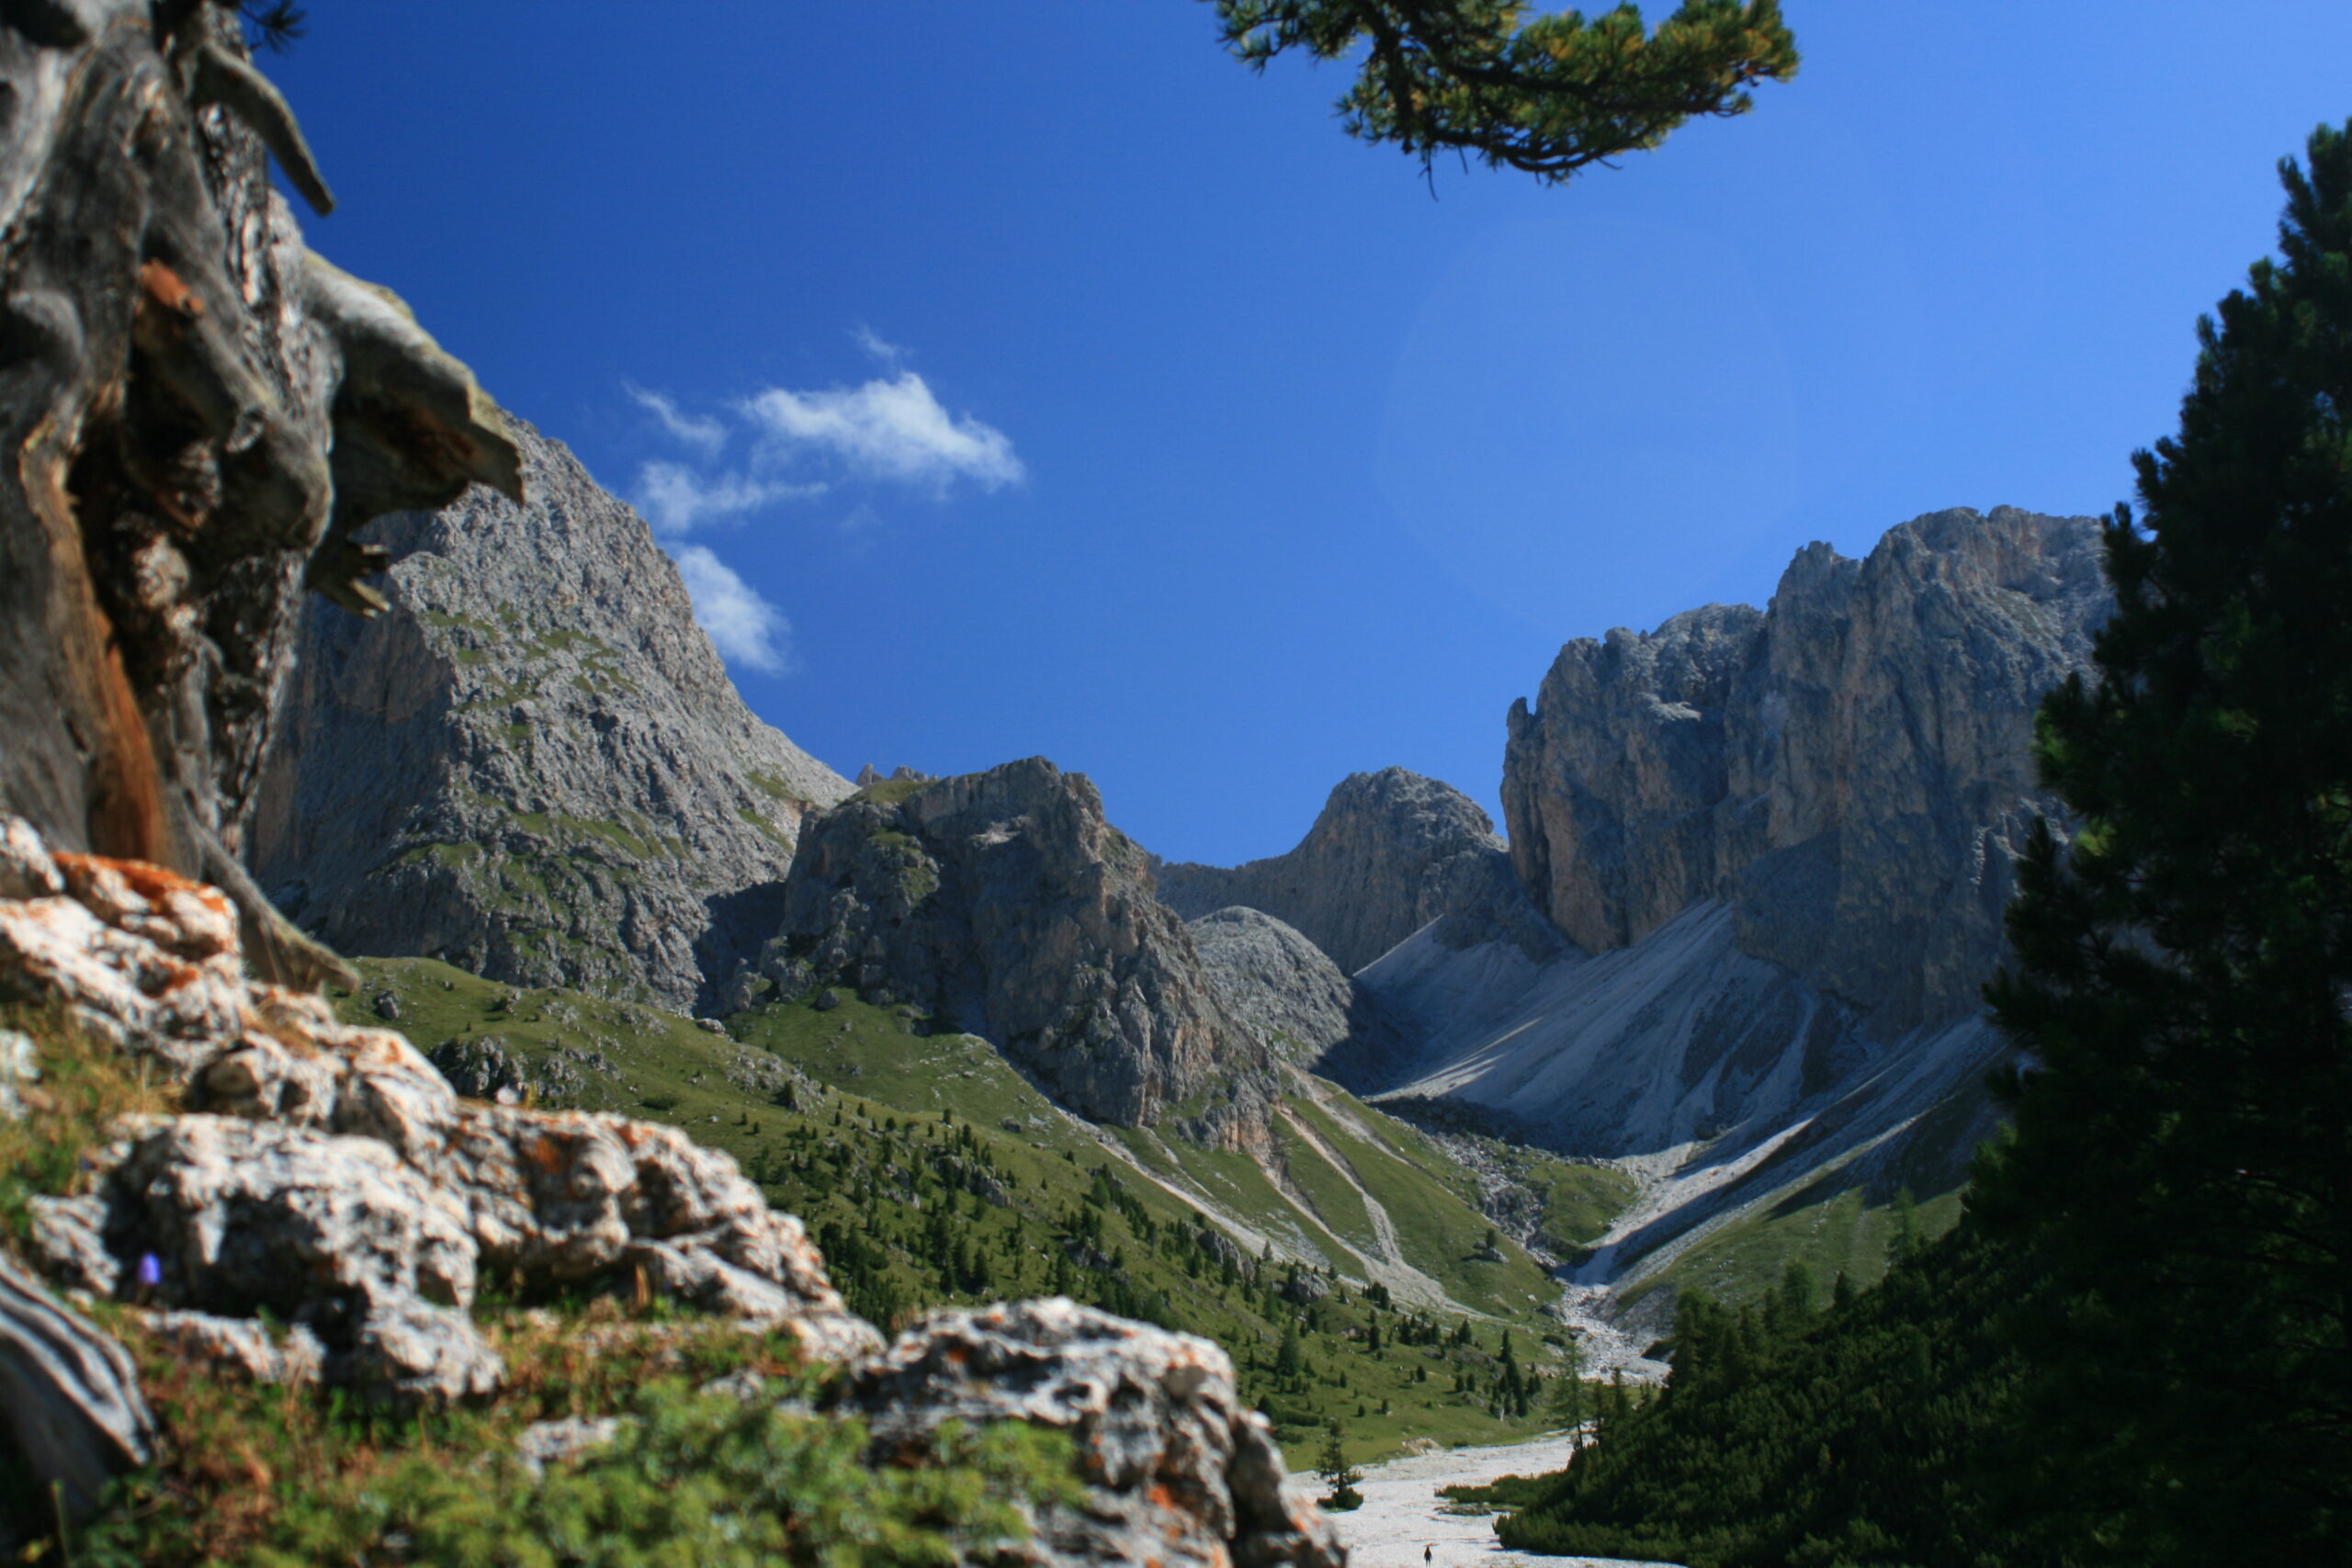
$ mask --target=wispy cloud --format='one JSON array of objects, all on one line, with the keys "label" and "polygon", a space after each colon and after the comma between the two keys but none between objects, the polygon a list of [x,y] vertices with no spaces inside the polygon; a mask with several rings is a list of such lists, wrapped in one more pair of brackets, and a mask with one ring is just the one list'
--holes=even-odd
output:
[{"label": "wispy cloud", "polygon": [[883,339],[863,322],[851,328],[851,337],[864,352],[887,367],[896,369],[908,358],[908,351]]},{"label": "wispy cloud", "polygon": [[[857,385],[808,392],[773,387],[712,413],[692,412],[665,394],[627,383],[625,391],[665,437],[692,456],[641,463],[632,498],[678,566],[693,602],[695,619],[728,662],[777,674],[789,669],[789,626],[783,614],[704,545],[683,542],[708,524],[741,521],[781,504],[847,489],[852,505],[841,531],[857,536],[879,525],[879,514],[857,491],[869,485],[914,485],[943,498],[961,481],[989,491],[1023,481],[1026,473],[1007,435],[968,413],[950,413],[920,374],[904,368],[908,352],[860,324],[850,336],[890,375]],[[733,461],[721,461],[738,434],[748,440]]]},{"label": "wispy cloud", "polygon": [[713,457],[725,445],[728,433],[725,424],[714,418],[684,414],[668,396],[630,384],[624,384],[630,398],[651,414],[672,437]]},{"label": "wispy cloud", "polygon": [[759,479],[741,473],[702,474],[676,462],[650,461],[640,466],[635,500],[657,533],[680,536],[705,523],[746,514],[779,502],[808,498],[823,493],[829,487],[822,482],[796,483]]},{"label": "wispy cloud", "polygon": [[702,545],[685,545],[674,550],[674,557],[693,604],[695,618],[724,660],[773,674],[789,670],[789,624],[782,613]]},{"label": "wispy cloud", "polygon": [[920,375],[907,370],[891,378],[870,380],[859,386],[803,393],[775,388],[746,400],[741,407],[759,431],[771,455],[786,461],[803,454],[830,458],[856,477],[927,485],[943,491],[958,479],[968,479],[989,491],[1022,480],[1026,473],[1005,434],[971,416],[949,414]]}]

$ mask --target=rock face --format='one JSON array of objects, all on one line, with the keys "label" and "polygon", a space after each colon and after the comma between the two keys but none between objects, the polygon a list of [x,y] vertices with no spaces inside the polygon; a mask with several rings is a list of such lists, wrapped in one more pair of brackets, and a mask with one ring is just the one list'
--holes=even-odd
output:
[{"label": "rock face", "polygon": [[808,826],[789,878],[782,931],[763,960],[763,970],[790,997],[839,984],[868,998],[927,1006],[940,1023],[984,1036],[1070,1111],[1130,1127],[1153,1123],[1174,1102],[1264,1066],[1264,1050],[1223,1013],[1182,922],[1153,897],[1144,852],[1105,820],[1098,793],[1085,777],[1035,758],[974,775],[881,785],[824,813]]},{"label": "rock face", "polygon": [[1225,1010],[1279,1059],[1355,1085],[1378,1080],[1408,1055],[1408,1040],[1379,1000],[1340,971],[1330,958],[1299,931],[1259,910],[1235,905],[1187,922],[1208,982]]},{"label": "rock face", "polygon": [[781,886],[804,813],[848,795],[852,786],[748,712],[699,626],[676,569],[629,507],[600,489],[564,446],[516,423],[528,504],[478,489],[444,510],[382,518],[368,536],[394,558],[380,589],[390,609],[369,620],[320,601],[307,608],[281,746],[270,757],[251,860],[257,877],[290,916],[342,951],[381,956],[430,955],[515,985],[580,987],[690,1010],[754,953],[781,914]]},{"label": "rock face", "polygon": [[545,1113],[463,1101],[401,1035],[339,1024],[322,998],[244,979],[232,910],[220,893],[143,863],[48,853],[25,825],[0,828],[0,998],[61,1005],[85,1029],[168,1069],[187,1113],[118,1122],[115,1143],[90,1159],[97,1185],[87,1197],[34,1200],[36,1253],[51,1274],[98,1295],[131,1297],[180,1313],[171,1330],[184,1341],[250,1347],[252,1333],[195,1320],[248,1321],[264,1312],[314,1337],[325,1377],[412,1404],[466,1397],[496,1387],[503,1369],[467,1313],[486,1268],[529,1289],[636,1283],[715,1312],[791,1325],[815,1357],[838,1358],[878,1342],[871,1328],[847,1314],[796,1219],[773,1212],[727,1156],[700,1148],[675,1129],[587,1113]]},{"label": "rock face", "polygon": [[1048,1507],[1035,1520],[1035,1535],[1012,1550],[1012,1560],[1042,1564],[1166,1564],[1170,1568],[1341,1567],[1345,1553],[1312,1501],[1284,1496],[1283,1461],[1263,1416],[1241,1405],[1227,1354],[1207,1340],[1131,1324],[1059,1298],[987,1309],[940,1313],[903,1335],[886,1354],[859,1367],[837,1396],[838,1406],[866,1416],[874,1435],[873,1462],[883,1465],[949,1420],[978,1425],[1015,1419],[1070,1433],[1091,1492],[1083,1508]]},{"label": "rock face", "polygon": [[1543,683],[1535,710],[1513,705],[1503,794],[1512,862],[1535,901],[1576,943],[1595,953],[1635,944],[1702,899],[1733,908],[1742,951],[1787,967],[1861,1010],[1882,1033],[1947,1021],[1976,1010],[1976,989],[1995,964],[2016,855],[2028,824],[2053,804],[2036,792],[2027,749],[2039,697],[2087,659],[2089,639],[2109,608],[2096,522],[2003,510],[1935,513],[1891,530],[1861,562],[1813,544],[1786,570],[1768,611],[1717,605],[1677,616],[1648,635],[1620,631],[1567,644]]},{"label": "rock face", "polygon": [[1285,853],[1227,869],[1184,863],[1154,864],[1160,897],[1189,920],[1233,905],[1261,910],[1305,934],[1347,974],[1359,970],[1434,919],[1448,919],[1450,939],[1459,942],[1500,936],[1525,947],[1532,957],[1555,953],[1561,944],[1521,892],[1502,842],[1483,809],[1453,787],[1397,767],[1349,776],[1334,789],[1313,827],[1296,847]]}]

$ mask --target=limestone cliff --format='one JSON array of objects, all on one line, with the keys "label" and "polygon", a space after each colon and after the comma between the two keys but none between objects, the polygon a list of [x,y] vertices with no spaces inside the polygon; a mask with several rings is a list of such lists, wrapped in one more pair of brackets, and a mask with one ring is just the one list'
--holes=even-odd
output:
[{"label": "limestone cliff", "polygon": [[1677,616],[1647,635],[1620,630],[1566,644],[1543,683],[1535,708],[1512,706],[1502,792],[1512,861],[1535,900],[1578,945],[1594,953],[1635,944],[1701,900],[1732,908],[1740,951],[1785,967],[1860,1010],[1883,1035],[1968,1016],[2000,950],[2000,919],[2025,828],[2052,804],[2035,790],[2028,748],[2033,708],[2044,692],[2086,661],[2090,637],[2109,609],[2095,521],[2001,510],[1935,513],[1892,529],[1860,562],[1813,544],[1789,566],[1767,611],[1715,605]]},{"label": "limestone cliff", "polygon": [[848,795],[849,784],[749,713],[700,628],[676,570],[630,508],[600,489],[564,446],[516,423],[529,503],[475,489],[445,510],[386,517],[367,536],[393,557],[379,590],[389,608],[370,620],[314,600],[302,618],[298,671],[264,784],[251,862],[288,913],[338,949],[365,955],[431,955],[516,985],[565,985],[690,1009],[754,954],[782,912],[781,885],[804,812]]},{"label": "limestone cliff", "polygon": [[1155,864],[1160,898],[1191,920],[1232,905],[1261,910],[1306,936],[1347,973],[1362,968],[1433,920],[1447,919],[1449,938],[1456,943],[1498,935],[1523,947],[1531,957],[1548,956],[1561,945],[1522,894],[1492,822],[1476,804],[1447,784],[1396,767],[1351,775],[1335,787],[1307,835],[1288,852],[1228,869],[1187,863]]},{"label": "limestone cliff", "polygon": [[1094,785],[1039,758],[956,778],[884,783],[825,812],[808,826],[786,886],[782,932],[762,963],[764,973],[790,996],[833,985],[930,1010],[936,1022],[983,1036],[1069,1110],[1090,1119],[1131,1126],[1153,1124],[1180,1102],[1206,1091],[1216,1104],[1189,1112],[1202,1134],[1229,1139],[1246,1131],[1268,1062],[1263,1048],[1218,1005],[1184,925],[1154,897],[1144,852],[1106,820]]}]

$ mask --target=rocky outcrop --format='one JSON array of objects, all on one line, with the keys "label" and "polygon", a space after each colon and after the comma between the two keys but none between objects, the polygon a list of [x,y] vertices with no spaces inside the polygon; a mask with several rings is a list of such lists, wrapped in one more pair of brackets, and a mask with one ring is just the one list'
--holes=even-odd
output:
[{"label": "rocky outcrop", "polygon": [[1532,957],[1550,956],[1561,944],[1519,886],[1502,842],[1483,808],[1450,786],[1398,768],[1351,775],[1335,787],[1312,828],[1297,846],[1284,854],[1226,869],[1188,863],[1153,864],[1160,898],[1190,920],[1233,905],[1261,910],[1296,930],[1323,950],[1343,972],[1353,973],[1435,919],[1448,921],[1448,940],[1460,943],[1498,937],[1522,946]]},{"label": "rocky outcrop", "polygon": [[544,1113],[463,1101],[401,1035],[339,1024],[322,998],[245,979],[231,908],[221,894],[150,865],[49,853],[22,823],[0,831],[0,998],[61,1006],[86,1031],[164,1066],[179,1086],[185,1114],[126,1119],[86,1164],[96,1185],[85,1197],[34,1199],[36,1254],[52,1275],[90,1292],[174,1310],[173,1333],[191,1344],[225,1346],[251,1367],[253,1333],[191,1321],[197,1315],[233,1325],[265,1313],[315,1337],[322,1376],[409,1404],[462,1398],[496,1387],[503,1369],[467,1312],[485,1269],[527,1292],[586,1286],[650,1290],[718,1314],[790,1325],[814,1356],[835,1359],[877,1342],[870,1327],[846,1314],[797,1220],[772,1211],[726,1155],[700,1148],[675,1129],[587,1113]]},{"label": "rocky outcrop", "polygon": [[1357,1085],[1380,1081],[1409,1055],[1409,1041],[1377,998],[1346,976],[1324,952],[1290,926],[1259,910],[1235,905],[1187,922],[1209,984],[1225,1010],[1283,1061]]},{"label": "rocky outcrop", "polygon": [[1645,1194],[1585,1267],[1586,1283],[1608,1285],[1739,1214],[1782,1213],[1860,1187],[1880,1202],[1904,1185],[1925,1196],[1961,1185],[1973,1147],[1996,1124],[1983,1082],[2006,1048],[1979,1015],[1976,991],[1996,964],[2016,852],[2033,816],[2053,805],[2034,791],[2028,749],[2038,698],[2083,661],[2108,605],[2095,523],[2004,511],[1939,513],[1894,529],[1859,563],[1815,544],[1797,556],[1767,611],[1718,605],[1676,616],[1655,631],[1569,643],[1545,680],[1536,710],[1513,706],[1503,795],[1513,861],[1534,897],[1578,946],[1539,961],[1502,942],[1450,944],[1421,932],[1354,977],[1420,1032],[1419,1058],[1396,1085],[1396,1110],[1421,1100],[1569,1154],[1634,1160]]},{"label": "rocky outcrop", "polygon": [[1008,1549],[1012,1561],[1053,1565],[1163,1563],[1170,1568],[1342,1567],[1346,1553],[1311,1500],[1284,1494],[1283,1460],[1263,1416],[1241,1404],[1227,1356],[1208,1340],[1129,1323],[1059,1298],[933,1315],[902,1336],[886,1354],[859,1367],[835,1395],[836,1405],[869,1420],[876,1465],[929,1450],[926,1438],[949,1420],[976,1426],[1014,1419],[1070,1434],[1091,1489],[1084,1507],[1049,1506],[1036,1512],[1032,1538]]},{"label": "rocky outcrop", "polygon": [[2054,804],[2036,791],[2029,750],[2033,710],[2043,693],[2086,662],[2090,637],[2109,610],[2096,521],[2002,510],[1935,513],[1891,530],[1860,562],[1813,544],[1786,570],[1768,611],[1718,605],[1676,616],[1648,635],[1620,630],[1564,647],[1532,709],[1513,705],[1502,795],[1513,863],[1539,906],[1582,948],[1600,953],[1637,943],[1700,900],[1734,909],[1741,951],[1780,964],[1860,1010],[1883,1034],[1969,1015],[2001,948],[2000,913],[2013,888],[2012,868],[2028,825]]},{"label": "rocky outcrop", "polygon": [[599,488],[565,447],[516,422],[513,428],[531,500],[523,505],[479,489],[441,511],[385,517],[367,536],[390,557],[380,615],[366,619],[321,601],[305,611],[285,734],[268,763],[251,857],[255,875],[289,915],[340,951],[382,956],[430,955],[518,986],[568,986],[692,1010],[753,954],[781,916],[781,886],[804,814],[851,794],[849,784],[749,713],[700,627],[677,570],[631,508]]},{"label": "rocky outcrop", "polygon": [[808,826],[788,881],[783,930],[762,963],[785,997],[845,985],[869,999],[913,1003],[930,1010],[936,1024],[984,1036],[1070,1111],[1128,1127],[1154,1123],[1171,1104],[1210,1089],[1227,1097],[1265,1063],[1264,1051],[1219,1008],[1183,924],[1153,897],[1144,852],[1107,822],[1092,783],[1035,758],[969,776],[880,785],[825,812]]}]

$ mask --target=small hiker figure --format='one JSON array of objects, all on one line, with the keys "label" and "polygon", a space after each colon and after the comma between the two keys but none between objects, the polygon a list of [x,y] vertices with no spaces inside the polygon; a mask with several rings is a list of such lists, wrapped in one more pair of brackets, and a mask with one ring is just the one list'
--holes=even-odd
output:
[{"label": "small hiker figure", "polygon": [[1425,1565],[1433,1562],[1433,1548],[1429,1544],[1425,1542],[1424,1552],[1424,1560]]}]

